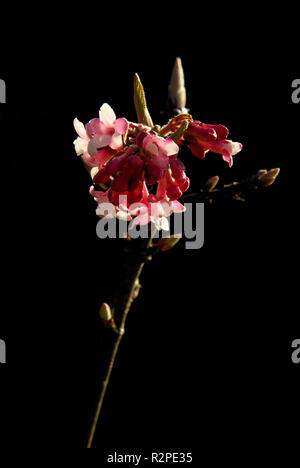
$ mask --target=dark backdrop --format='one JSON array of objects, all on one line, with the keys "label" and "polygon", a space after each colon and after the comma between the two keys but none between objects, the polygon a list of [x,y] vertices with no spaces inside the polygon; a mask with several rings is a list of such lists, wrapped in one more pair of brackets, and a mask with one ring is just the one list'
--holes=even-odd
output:
[{"label": "dark backdrop", "polygon": [[176,31],[171,45],[166,31],[154,39],[150,48],[142,34],[119,34],[116,41],[94,43],[95,50],[88,41],[76,50],[69,37],[58,46],[43,44],[43,54],[34,49],[14,56],[1,76],[7,82],[7,104],[1,105],[2,277],[1,337],[7,342],[7,365],[1,365],[1,408],[5,442],[33,447],[78,449],[84,446],[97,397],[98,371],[100,361],[98,308],[115,281],[119,266],[119,256],[113,240],[105,243],[96,237],[95,203],[88,193],[90,180],[73,149],[75,134],[72,123],[76,115],[83,123],[96,116],[102,102],[108,102],[119,115],[135,121],[132,84],[134,72],[138,73],[144,85],[150,111],[155,123],[163,123],[169,78],[175,57],[180,55],[185,70],[188,106],[193,116],[207,123],[222,123],[230,129],[230,137],[244,145],[230,170],[218,155],[209,154],[203,162],[191,157],[184,159],[195,189],[208,177],[218,174],[224,182],[241,179],[262,168],[281,167],[281,172],[275,185],[249,197],[246,202],[224,202],[205,207],[205,243],[200,250],[185,250],[183,244],[156,258],[145,268],[141,280],[143,287],[131,310],[96,435],[95,446],[105,454],[111,451],[149,451],[173,449],[191,450],[198,459],[209,448],[212,454],[224,450],[233,455],[238,445],[255,454],[263,446],[266,454],[281,446],[281,436],[289,431],[291,443],[294,432],[290,423],[300,414],[296,401],[299,369],[291,361],[291,342],[300,335],[296,301],[297,281],[297,202],[299,106],[291,102],[291,81],[299,76],[299,69],[277,44],[277,37],[258,43],[241,39],[238,33],[229,43],[226,36],[212,45],[210,36],[201,41],[195,28],[193,35]]}]

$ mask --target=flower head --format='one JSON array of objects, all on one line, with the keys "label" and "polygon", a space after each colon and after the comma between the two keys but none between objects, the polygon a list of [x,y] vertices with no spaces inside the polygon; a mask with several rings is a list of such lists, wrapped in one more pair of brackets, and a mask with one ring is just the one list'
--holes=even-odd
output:
[{"label": "flower head", "polygon": [[99,113],[99,118],[92,119],[86,126],[76,118],[74,120],[74,127],[78,135],[77,139],[74,142],[75,150],[78,156],[81,156],[84,163],[91,167],[100,167],[112,158],[113,155],[121,148],[123,143],[122,136],[126,134],[129,123],[125,118],[116,119],[113,109],[106,103],[101,106]]}]

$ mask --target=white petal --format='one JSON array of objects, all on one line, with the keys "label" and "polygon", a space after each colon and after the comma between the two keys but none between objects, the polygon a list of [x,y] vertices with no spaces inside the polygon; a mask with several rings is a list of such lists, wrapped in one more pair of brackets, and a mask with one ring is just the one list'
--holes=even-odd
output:
[{"label": "white petal", "polygon": [[99,171],[98,167],[93,167],[90,172],[90,175],[93,180],[94,177]]},{"label": "white petal", "polygon": [[75,118],[73,122],[74,127],[78,135],[82,138],[88,138],[84,124],[81,122],[76,118]]},{"label": "white petal", "polygon": [[105,103],[101,106],[100,110],[99,115],[101,121],[106,125],[110,127],[111,127],[116,119],[116,116],[113,110],[110,106],[109,104]]},{"label": "white petal", "polygon": [[117,149],[121,147],[123,142],[122,143],[122,139],[121,135],[119,135],[115,133],[111,138],[109,145],[112,149]]},{"label": "white petal", "polygon": [[168,156],[170,156],[174,155],[178,153],[179,149],[178,145],[173,141],[168,141],[162,146],[163,151],[165,151]]},{"label": "white petal", "polygon": [[75,149],[75,150],[78,156],[82,155],[83,153],[87,151],[88,142],[89,141],[80,137],[79,137],[73,142]]},{"label": "white petal", "polygon": [[231,155],[236,155],[240,150],[241,152],[242,146],[242,144],[237,142],[231,142]]},{"label": "white petal", "polygon": [[118,219],[127,221],[132,219],[132,218],[129,213],[123,212],[125,211],[118,211],[116,216]]}]

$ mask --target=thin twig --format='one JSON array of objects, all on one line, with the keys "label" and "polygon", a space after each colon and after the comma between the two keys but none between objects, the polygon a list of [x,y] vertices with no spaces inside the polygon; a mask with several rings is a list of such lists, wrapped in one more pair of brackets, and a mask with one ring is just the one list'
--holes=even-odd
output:
[{"label": "thin twig", "polygon": [[146,261],[152,258],[148,254],[153,239],[141,239],[128,241],[123,253],[124,254],[123,263],[123,270],[120,275],[120,280],[114,300],[113,314],[115,327],[113,332],[109,329],[110,332],[105,352],[104,375],[100,384],[100,393],[96,409],[88,438],[87,448],[91,448],[93,443],[96,429],[108,384],[110,380],[111,374],[113,368],[120,343],[125,331],[125,324],[127,316],[133,301],[137,296],[139,288],[139,278]]},{"label": "thin twig", "polygon": [[194,202],[203,202],[215,199],[228,197],[236,199],[243,200],[240,196],[246,193],[257,189],[262,186],[258,179],[258,175],[256,173],[250,177],[239,182],[234,182],[230,184],[222,186],[222,188],[214,189],[210,191],[203,189],[198,192],[185,194],[181,197],[183,201],[190,200]]}]

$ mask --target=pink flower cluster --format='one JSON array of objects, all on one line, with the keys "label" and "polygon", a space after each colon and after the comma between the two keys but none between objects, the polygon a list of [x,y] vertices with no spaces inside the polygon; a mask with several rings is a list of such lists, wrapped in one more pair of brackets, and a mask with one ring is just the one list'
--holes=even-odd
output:
[{"label": "pink flower cluster", "polygon": [[242,148],[242,144],[228,140],[227,138],[229,131],[224,125],[211,125],[205,124],[199,121],[191,121],[184,135],[183,142],[187,144],[194,155],[199,158],[203,159],[207,151],[210,151],[221,154],[223,158],[231,168],[233,162],[232,156],[238,153]]},{"label": "pink flower cluster", "polygon": [[[185,173],[185,167],[177,157],[179,147],[174,141],[168,138],[163,138],[141,128],[135,137],[130,137],[130,131],[129,122],[124,118],[116,119],[115,113],[107,103],[100,108],[99,118],[92,120],[84,126],[78,119],[74,119],[74,126],[78,134],[78,138],[74,142],[76,152],[83,160],[85,164],[94,169],[91,171],[94,184],[102,186],[106,183],[110,187],[104,192],[92,188],[90,192],[99,204],[109,202],[117,208],[117,217],[130,219],[134,216],[138,219],[134,221],[139,225],[148,224],[151,220],[160,228],[165,224],[164,219],[174,212],[184,211],[184,207],[177,200],[189,186],[189,180]],[[153,191],[149,193],[148,187]]]},{"label": "pink flower cluster", "polygon": [[[172,139],[161,137],[150,128],[140,124],[130,123],[124,118],[117,118],[111,107],[106,103],[100,107],[99,118],[95,118],[84,125],[76,118],[73,123],[78,135],[74,143],[76,153],[91,170],[93,182],[96,186],[104,187],[105,191],[97,190],[92,186],[90,192],[98,203],[97,214],[104,216],[101,205],[113,204],[114,210],[114,215],[121,219],[134,219],[134,224],[143,225],[153,221],[159,229],[164,228],[167,224],[166,220],[169,215],[175,212],[181,212],[186,209],[178,200],[189,187],[190,181],[186,174],[184,165],[178,158],[179,147]],[[193,120],[188,116],[190,121],[187,129],[180,140],[178,145],[186,144],[197,158],[203,158],[208,150],[222,154],[224,160],[231,166],[232,162],[232,156],[242,149],[242,144],[227,140],[228,129],[222,125],[209,125]],[[167,126],[176,131],[178,123],[175,117]]]}]

